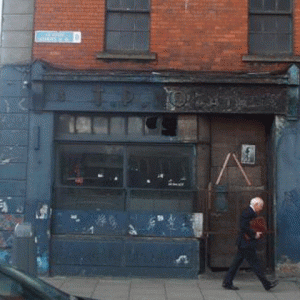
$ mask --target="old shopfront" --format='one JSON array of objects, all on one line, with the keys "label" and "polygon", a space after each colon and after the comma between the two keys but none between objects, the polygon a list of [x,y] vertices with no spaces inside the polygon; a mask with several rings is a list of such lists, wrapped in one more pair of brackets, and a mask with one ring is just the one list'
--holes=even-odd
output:
[{"label": "old shopfront", "polygon": [[273,131],[275,116],[292,114],[288,111],[291,96],[288,78],[283,75],[244,76],[228,75],[136,74],[88,74],[67,72],[52,69],[37,62],[32,69],[32,109],[30,113],[31,139],[32,195],[35,189],[43,196],[35,201],[41,208],[46,207],[51,215],[39,229],[38,238],[38,255],[49,260],[49,272],[54,275],[61,274],[143,276],[194,277],[207,266],[216,269],[228,267],[235,249],[235,235],[237,230],[239,213],[252,197],[259,195],[266,199],[265,215],[271,232],[259,248],[267,268],[272,268],[274,260],[273,220],[273,159],[274,135]]}]

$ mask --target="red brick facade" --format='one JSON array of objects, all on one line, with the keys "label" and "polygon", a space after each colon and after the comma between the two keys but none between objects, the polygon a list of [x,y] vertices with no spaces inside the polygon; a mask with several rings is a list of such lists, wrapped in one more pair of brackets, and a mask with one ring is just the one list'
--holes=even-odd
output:
[{"label": "red brick facade", "polygon": [[[105,0],[57,0],[50,1],[36,0],[35,25],[35,30],[76,31],[81,31],[83,41],[79,44],[54,44],[34,43],[33,50],[34,59],[42,59],[58,66],[70,69],[153,70],[214,71],[231,71],[254,72],[277,70],[286,68],[286,64],[276,63],[246,62],[242,60],[243,55],[248,55],[248,0],[238,0],[151,0],[150,47],[150,52],[157,54],[157,59],[149,62],[118,61],[106,62],[96,57],[97,53],[102,52],[104,48],[105,20]],[[295,56],[300,54],[300,0],[294,0],[293,29],[293,51]]]}]

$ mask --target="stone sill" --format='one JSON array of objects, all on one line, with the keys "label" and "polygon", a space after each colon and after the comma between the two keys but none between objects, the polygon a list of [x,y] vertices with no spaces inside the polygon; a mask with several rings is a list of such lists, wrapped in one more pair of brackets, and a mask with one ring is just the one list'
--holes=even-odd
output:
[{"label": "stone sill", "polygon": [[245,55],[242,57],[242,61],[247,62],[273,62],[277,63],[296,62],[300,62],[300,56],[276,56],[252,55]]},{"label": "stone sill", "polygon": [[156,53],[118,53],[106,52],[102,52],[97,54],[97,58],[99,59],[108,60],[137,60],[144,61],[155,60],[156,58]]}]

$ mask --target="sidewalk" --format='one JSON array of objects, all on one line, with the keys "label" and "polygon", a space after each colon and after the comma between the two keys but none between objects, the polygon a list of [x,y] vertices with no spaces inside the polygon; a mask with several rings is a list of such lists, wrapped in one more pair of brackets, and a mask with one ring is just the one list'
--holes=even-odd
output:
[{"label": "sidewalk", "polygon": [[74,295],[88,297],[101,300],[178,300],[182,299],[193,300],[242,300],[246,299],[251,300],[265,300],[269,299],[286,300],[300,300],[300,283],[298,278],[279,279],[279,284],[275,288],[268,292],[264,290],[257,278],[252,273],[240,272],[233,283],[241,289],[237,291],[226,290],[221,287],[223,273],[214,273],[199,275],[199,280],[179,279],[165,279],[157,278],[153,279],[98,277],[53,277],[47,278],[43,277],[42,279],[60,289]]}]

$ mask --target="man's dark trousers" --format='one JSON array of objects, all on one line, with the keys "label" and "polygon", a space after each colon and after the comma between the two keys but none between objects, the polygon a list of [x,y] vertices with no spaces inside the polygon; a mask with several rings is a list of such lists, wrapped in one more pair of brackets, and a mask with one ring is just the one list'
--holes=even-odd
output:
[{"label": "man's dark trousers", "polygon": [[238,251],[230,268],[224,279],[223,284],[230,286],[231,286],[234,278],[239,268],[245,259],[246,259],[249,264],[250,265],[257,276],[262,283],[265,289],[267,289],[270,285],[270,283],[266,278],[260,266],[259,260],[257,256],[256,249],[251,247],[246,247],[248,248],[239,248]]}]

